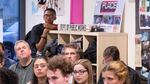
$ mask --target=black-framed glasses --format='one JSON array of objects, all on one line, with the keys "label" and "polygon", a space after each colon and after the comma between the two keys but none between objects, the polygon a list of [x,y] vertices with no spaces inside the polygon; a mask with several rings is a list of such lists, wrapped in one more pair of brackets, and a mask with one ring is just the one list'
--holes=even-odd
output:
[{"label": "black-framed glasses", "polygon": [[78,71],[74,70],[73,73],[73,75],[78,75],[76,74],[82,75],[86,72],[88,71],[86,70],[80,70]]},{"label": "black-framed glasses", "polygon": [[44,14],[44,16],[52,18],[55,17],[53,14]]}]

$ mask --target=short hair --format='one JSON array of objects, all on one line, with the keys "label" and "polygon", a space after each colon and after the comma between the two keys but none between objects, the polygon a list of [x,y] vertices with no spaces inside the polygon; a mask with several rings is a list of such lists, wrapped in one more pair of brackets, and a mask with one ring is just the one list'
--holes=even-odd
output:
[{"label": "short hair", "polygon": [[13,71],[9,69],[5,68],[0,68],[0,83],[3,84],[19,84],[18,81],[18,75]]},{"label": "short hair", "polygon": [[76,52],[81,58],[82,50],[76,43],[68,43],[70,44],[65,44],[62,50],[62,54],[66,54],[65,53],[66,48],[70,48],[75,49]]},{"label": "short hair", "polygon": [[118,48],[115,46],[111,46],[107,47],[104,51],[103,56],[106,57],[104,56],[112,57],[114,61],[120,60],[120,54]]},{"label": "short hair", "polygon": [[44,10],[44,14],[46,11],[50,11],[53,12],[56,16],[56,11],[52,8],[47,8]]},{"label": "short hair", "polygon": [[[93,73],[92,66],[91,62],[87,59],[81,59],[77,61],[73,64],[73,68],[75,65],[82,64],[80,65],[84,66],[85,69],[87,69],[88,75],[88,84],[93,84]],[[78,84],[74,79],[73,84]]]},{"label": "short hair", "polygon": [[25,44],[30,50],[30,47],[28,43],[24,40],[19,40],[15,42],[14,50],[16,51],[16,48],[19,43],[25,43]]},{"label": "short hair", "polygon": [[73,69],[72,68],[71,62],[67,61],[64,57],[65,56],[60,55],[56,55],[54,56],[48,60],[48,69],[53,71],[57,69],[59,69],[61,72],[63,76],[65,76],[71,73],[72,73]]},{"label": "short hair", "polygon": [[[102,68],[102,72],[108,71],[110,71],[114,73],[118,78],[119,80],[123,80],[125,83],[122,84],[126,84],[127,81],[128,83],[129,78],[128,80],[129,74],[128,69],[124,62],[122,61],[113,61],[109,63],[110,64],[105,65],[103,69]],[[102,74],[103,74],[104,73],[102,73]]]}]

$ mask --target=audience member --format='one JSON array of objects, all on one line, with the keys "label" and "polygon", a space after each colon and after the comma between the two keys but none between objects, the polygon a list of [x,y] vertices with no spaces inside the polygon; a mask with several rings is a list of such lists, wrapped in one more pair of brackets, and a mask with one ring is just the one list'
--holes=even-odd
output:
[{"label": "audience member", "polygon": [[31,48],[32,52],[32,56],[34,57],[37,55],[35,54],[40,55],[42,54],[42,50],[43,50],[47,41],[47,36],[50,30],[55,30],[57,29],[57,25],[55,24],[53,24],[53,23],[56,18],[56,14],[55,10],[51,8],[47,8],[44,12],[44,16],[43,16],[45,23],[41,23],[34,26],[31,31],[29,35],[28,37],[27,35],[28,40],[27,41],[29,44]]},{"label": "audience member", "polygon": [[71,62],[73,63],[78,60],[79,60],[82,52],[81,48],[76,44],[75,43],[72,43],[64,45],[64,48],[62,50],[62,54],[64,54],[65,58]]},{"label": "audience member", "polygon": [[127,66],[121,61],[113,61],[109,63],[110,64],[105,65],[103,69],[102,70],[102,76],[104,83],[105,84],[129,84],[129,78],[128,77],[129,75]]},{"label": "audience member", "polygon": [[18,81],[18,75],[14,72],[13,71],[6,68],[0,68],[0,84],[19,84]]},{"label": "audience member", "polygon": [[[107,47],[104,51],[103,56],[104,60],[103,58],[103,63],[106,65],[110,63],[112,61],[119,61],[120,59],[120,54],[118,48],[115,46],[111,46]],[[130,67],[126,65],[128,69],[129,73],[129,78],[131,79],[130,84],[142,84],[140,82],[140,78],[138,73],[133,69]],[[101,74],[98,82],[98,84],[104,84],[103,81],[102,76],[101,78]]]},{"label": "audience member", "polygon": [[42,57],[36,57],[34,62],[33,69],[34,72],[33,79],[26,84],[48,84],[47,73],[48,68],[47,63],[47,59]]},{"label": "audience member", "polygon": [[22,40],[18,40],[18,42],[17,40],[14,47],[16,54],[16,55],[19,61],[19,63],[15,64],[14,63],[11,67],[10,65],[10,69],[14,71],[18,74],[19,80],[19,84],[25,84],[32,79],[33,75],[33,65],[34,59],[32,59],[30,46],[29,45],[26,41]]},{"label": "audience member", "polygon": [[76,61],[73,66],[73,75],[74,79],[73,84],[93,84],[93,78],[92,71],[92,67],[91,62],[87,59],[81,59],[77,61]]},{"label": "audience member", "polygon": [[55,55],[57,56],[54,56],[48,60],[48,66],[49,70],[47,71],[47,75],[49,83],[50,84],[69,84],[70,74],[71,74],[73,70],[72,71],[72,66],[70,62],[65,59],[64,56],[59,55]]},{"label": "audience member", "polygon": [[0,42],[0,52],[4,53],[2,54],[4,59],[2,63],[3,63],[3,67],[9,68],[11,65],[17,63],[15,61],[7,57],[7,52],[6,54],[5,48],[3,44],[3,43]]}]

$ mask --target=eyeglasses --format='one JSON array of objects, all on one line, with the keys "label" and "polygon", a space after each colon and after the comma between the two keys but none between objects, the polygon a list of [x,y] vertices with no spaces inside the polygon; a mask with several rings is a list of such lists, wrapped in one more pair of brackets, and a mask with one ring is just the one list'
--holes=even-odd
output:
[{"label": "eyeglasses", "polygon": [[44,14],[44,16],[51,18],[56,17],[52,14]]},{"label": "eyeglasses", "polygon": [[77,70],[73,71],[73,75],[77,75],[78,72],[79,75],[83,75],[86,71],[87,73],[87,70],[82,70],[76,71]]}]

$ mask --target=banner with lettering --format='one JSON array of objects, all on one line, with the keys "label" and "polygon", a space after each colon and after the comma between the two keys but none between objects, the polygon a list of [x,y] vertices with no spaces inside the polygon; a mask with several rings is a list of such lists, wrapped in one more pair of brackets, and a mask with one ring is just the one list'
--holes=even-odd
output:
[{"label": "banner with lettering", "polygon": [[122,20],[124,7],[125,1],[126,0],[97,0],[95,5],[94,18],[94,24],[97,24],[101,27],[99,28],[103,28],[105,32],[120,32]]}]

